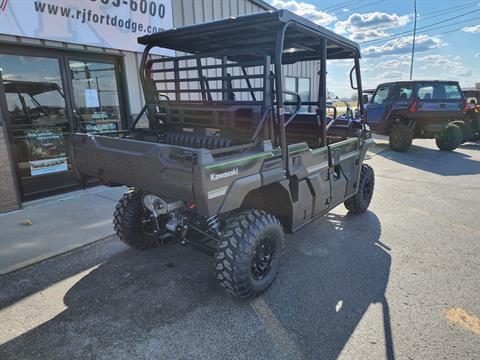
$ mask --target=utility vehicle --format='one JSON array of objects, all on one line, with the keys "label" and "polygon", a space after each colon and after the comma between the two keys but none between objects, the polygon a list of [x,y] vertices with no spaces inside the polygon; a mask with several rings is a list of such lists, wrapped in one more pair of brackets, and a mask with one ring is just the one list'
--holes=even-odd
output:
[{"label": "utility vehicle", "polygon": [[469,132],[469,125],[471,129],[471,140],[480,140],[480,84],[477,84],[477,87],[467,88],[463,88],[462,90],[467,102],[465,114],[466,121],[467,127],[463,132]]},{"label": "utility vehicle", "polygon": [[[362,118],[326,119],[326,59],[351,59],[353,67],[349,78],[361,98],[360,53],[357,44],[286,10],[279,10],[185,27],[141,37],[138,42],[145,45],[140,72],[146,104],[128,130],[99,135],[84,133],[75,133],[72,146],[75,170],[80,178],[97,177],[105,186],[128,185],[131,189],[120,199],[114,214],[114,227],[120,239],[133,248],[146,249],[174,240],[201,250],[214,256],[216,276],[221,286],[238,297],[246,298],[258,295],[272,285],[284,252],[284,232],[293,232],[343,202],[352,213],[366,212],[374,189],[374,173],[370,166],[363,164],[367,149],[373,142]],[[303,102],[299,94],[284,90],[284,65],[313,60],[319,64],[319,92],[316,101]],[[176,58],[150,58],[150,50],[157,46],[182,52]],[[148,128],[139,128],[139,121],[145,113],[148,118]],[[301,106],[315,109],[314,113],[300,113]],[[286,94],[295,101],[285,101]]]},{"label": "utility vehicle", "polygon": [[454,150],[464,141],[469,140],[470,135],[468,129],[470,121],[464,117],[466,105],[465,98],[458,83],[454,81],[443,81],[433,80],[431,81],[403,81],[386,83],[378,85],[366,107],[366,115],[372,132],[389,136],[389,144],[392,150],[402,152],[407,151],[410,147],[414,138],[435,138],[437,146],[442,150]]}]

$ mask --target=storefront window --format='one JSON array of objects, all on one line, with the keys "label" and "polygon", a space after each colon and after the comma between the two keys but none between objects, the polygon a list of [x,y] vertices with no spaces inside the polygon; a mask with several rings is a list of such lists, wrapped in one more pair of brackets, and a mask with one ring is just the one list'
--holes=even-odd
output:
[{"label": "storefront window", "polygon": [[0,65],[10,122],[12,146],[24,196],[28,196],[41,192],[73,184],[74,180],[71,171],[71,166],[66,154],[66,136],[70,131],[67,115],[58,59],[13,55],[0,54]]},{"label": "storefront window", "polygon": [[74,94],[75,106],[80,126],[84,131],[95,133],[113,131],[119,130],[121,121],[120,116],[120,109],[119,98],[115,67],[114,64],[108,63],[87,62],[79,61],[69,61],[69,67],[71,74]]},{"label": "storefront window", "polygon": [[77,185],[69,155],[69,144],[71,132],[80,131],[99,133],[121,130],[122,116],[121,96],[118,84],[118,65],[114,59],[93,58],[101,61],[79,60],[67,54],[48,52],[51,57],[35,56],[33,51],[25,55],[0,53],[0,69],[4,92],[0,94],[6,98],[7,108],[4,114],[8,114],[9,134],[22,200],[26,200],[48,194]]}]

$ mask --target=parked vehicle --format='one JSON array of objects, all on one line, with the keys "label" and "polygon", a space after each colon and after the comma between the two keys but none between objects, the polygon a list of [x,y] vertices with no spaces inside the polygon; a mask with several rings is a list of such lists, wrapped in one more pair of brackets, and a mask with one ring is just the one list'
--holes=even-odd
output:
[{"label": "parked vehicle", "polygon": [[[79,133],[74,135],[73,144],[74,165],[79,178],[98,177],[106,185],[124,184],[132,187],[118,203],[114,216],[115,230],[122,241],[134,248],[147,249],[171,240],[200,249],[214,257],[216,278],[227,291],[241,298],[257,296],[271,285],[279,268],[285,245],[284,232],[293,232],[341,203],[352,213],[365,213],[370,203],[374,188],[374,173],[371,167],[363,163],[367,149],[373,141],[362,119],[344,121],[337,124],[335,119],[326,122],[326,58],[352,59],[359,98],[361,90],[359,45],[286,10],[255,14],[172,30],[141,37],[139,43],[146,45],[140,71],[146,102],[143,112],[148,116],[149,129],[136,128],[136,120],[129,130],[99,135]],[[283,65],[308,60],[319,61],[322,69],[319,73],[320,92],[317,101],[303,103],[299,94],[284,90]],[[170,58],[149,58],[150,49],[158,46],[192,54]],[[316,107],[315,113],[299,113],[302,106]],[[297,101],[284,102],[285,94],[293,96]],[[290,114],[284,111],[287,105],[296,107]]]},{"label": "parked vehicle", "polygon": [[[470,124],[472,132],[471,139],[476,140],[480,140],[480,87],[476,87],[472,88],[465,88],[462,90],[466,99],[467,104],[466,105],[465,118],[465,122]],[[466,130],[468,131],[468,127]]]},{"label": "parked vehicle", "polygon": [[402,152],[409,149],[414,138],[435,138],[437,146],[442,150],[454,150],[464,141],[468,140],[471,136],[468,129],[470,122],[465,117],[465,111],[466,101],[458,83],[454,81],[435,81],[404,81],[385,83],[378,86],[366,107],[366,113],[369,124],[373,132],[389,136],[389,143],[392,150]]}]

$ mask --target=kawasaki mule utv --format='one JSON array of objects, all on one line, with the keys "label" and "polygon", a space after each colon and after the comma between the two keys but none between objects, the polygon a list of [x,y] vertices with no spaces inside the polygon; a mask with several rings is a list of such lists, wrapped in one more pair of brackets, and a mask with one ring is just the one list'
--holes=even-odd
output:
[{"label": "kawasaki mule utv", "polygon": [[[83,182],[88,177],[97,177],[105,186],[128,185],[131,189],[120,199],[114,214],[114,227],[120,239],[133,248],[146,249],[174,240],[214,256],[216,276],[221,286],[238,297],[247,298],[260,294],[273,283],[284,252],[284,233],[294,231],[342,203],[353,213],[365,212],[371,200],[374,187],[373,169],[363,163],[367,149],[373,142],[364,122],[363,105],[360,100],[361,117],[326,118],[326,59],[352,59],[351,84],[358,92],[359,100],[362,93],[358,45],[291,12],[280,10],[185,27],[141,37],[139,43],[146,45],[140,70],[146,105],[128,130],[101,134],[76,133],[72,147],[76,172]],[[284,65],[313,60],[318,65],[318,99],[305,103],[299,94],[284,90]],[[148,55],[154,46],[172,49],[184,54],[168,58],[153,58]],[[139,127],[139,120],[144,113],[148,118],[148,127]],[[299,110],[313,107],[316,111],[306,113]]]}]

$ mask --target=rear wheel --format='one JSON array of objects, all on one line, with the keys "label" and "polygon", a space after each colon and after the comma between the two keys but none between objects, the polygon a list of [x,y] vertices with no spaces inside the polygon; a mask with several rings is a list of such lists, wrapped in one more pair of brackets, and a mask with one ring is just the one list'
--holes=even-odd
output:
[{"label": "rear wheel", "polygon": [[159,245],[158,238],[159,234],[153,213],[144,207],[142,201],[143,192],[131,190],[124,194],[117,204],[115,209],[113,222],[115,231],[120,239],[126,244],[135,249],[148,249]]},{"label": "rear wheel", "polygon": [[449,123],[445,130],[436,138],[436,144],[440,150],[449,151],[455,150],[459,146],[461,145],[463,139],[463,135],[462,131],[459,126],[453,123]]},{"label": "rear wheel", "polygon": [[413,137],[413,131],[408,125],[403,123],[399,123],[392,126],[389,136],[389,144],[391,149],[398,152],[403,152],[407,151],[410,147],[412,143]]},{"label": "rear wheel", "polygon": [[473,133],[472,125],[469,123],[459,120],[455,121],[454,121],[450,124],[454,124],[456,125],[461,129],[462,133],[462,143],[472,140],[474,134]]},{"label": "rear wheel", "polygon": [[366,164],[363,164],[362,167],[358,189],[357,193],[352,197],[351,197],[344,202],[345,207],[352,213],[361,213],[365,212],[368,208],[370,204],[373,195],[375,178],[373,168]]},{"label": "rear wheel", "polygon": [[220,284],[228,292],[240,298],[249,298],[259,295],[272,284],[277,274],[284,251],[285,245],[284,234],[282,226],[276,217],[263,211],[253,210],[244,210],[235,214],[227,224],[221,236],[215,260],[216,275]]},{"label": "rear wheel", "polygon": [[475,141],[480,140],[480,113],[472,120],[473,130],[474,134],[472,140],[474,140]]}]

